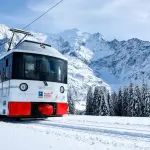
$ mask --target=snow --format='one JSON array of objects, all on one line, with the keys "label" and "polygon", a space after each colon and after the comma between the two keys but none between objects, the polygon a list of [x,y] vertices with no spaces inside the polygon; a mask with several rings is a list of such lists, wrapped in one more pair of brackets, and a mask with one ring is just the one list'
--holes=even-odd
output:
[{"label": "snow", "polygon": [[111,117],[89,116],[70,116],[66,115],[60,119],[60,117],[56,118],[49,118],[46,120],[26,121],[18,122],[8,121],[4,122],[0,121],[0,138],[1,140],[0,145],[0,149],[5,150],[30,150],[34,149],[39,150],[43,149],[44,150],[58,150],[62,149],[69,150],[71,149],[76,150],[93,150],[93,149],[97,150],[101,149],[106,150],[128,150],[126,149],[135,150],[150,150],[150,131],[149,127],[150,123],[150,118],[131,118]]},{"label": "snow", "polygon": [[69,80],[69,91],[70,89],[70,88],[75,87],[75,90],[72,90],[72,96],[74,100],[86,100],[86,96],[89,86],[95,86],[99,85],[100,86],[104,86],[109,90],[111,89],[109,85],[105,83],[102,79],[98,78],[97,77],[93,75],[93,71],[91,70],[89,66],[82,62],[81,60],[74,57],[69,56],[68,58],[69,64],[68,68]]}]

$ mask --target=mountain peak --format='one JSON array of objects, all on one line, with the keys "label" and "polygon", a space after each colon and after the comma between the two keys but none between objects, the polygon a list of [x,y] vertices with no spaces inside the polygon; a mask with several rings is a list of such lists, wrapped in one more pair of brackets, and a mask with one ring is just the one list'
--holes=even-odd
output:
[{"label": "mountain peak", "polygon": [[97,40],[107,41],[107,40],[101,33],[97,32],[93,34],[93,37],[99,39]]}]

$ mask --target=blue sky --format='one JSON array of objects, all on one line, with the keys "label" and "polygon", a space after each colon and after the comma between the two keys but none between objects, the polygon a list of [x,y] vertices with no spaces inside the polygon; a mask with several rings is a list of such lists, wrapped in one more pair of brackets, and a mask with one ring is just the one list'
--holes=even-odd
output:
[{"label": "blue sky", "polygon": [[[106,38],[111,40],[115,38],[120,40],[124,40],[135,37],[145,40],[150,40],[150,0],[64,0],[59,6],[48,13],[48,14],[28,28],[28,29],[36,32],[49,33],[57,33],[68,29],[77,28],[82,31],[93,33],[94,32],[99,32],[105,36]],[[60,0],[5,0],[1,2],[0,9],[0,24],[5,24],[10,27],[22,28],[31,21],[49,8]]]},{"label": "blue sky", "polygon": [[[22,28],[23,27],[29,22],[30,22],[30,18],[32,21],[32,18],[36,17],[36,14],[38,14],[34,12],[30,9],[28,7],[30,4],[30,0],[3,0],[5,1],[1,2],[0,9],[0,24],[5,24],[10,27]],[[32,3],[38,2],[38,0],[32,0]]]}]

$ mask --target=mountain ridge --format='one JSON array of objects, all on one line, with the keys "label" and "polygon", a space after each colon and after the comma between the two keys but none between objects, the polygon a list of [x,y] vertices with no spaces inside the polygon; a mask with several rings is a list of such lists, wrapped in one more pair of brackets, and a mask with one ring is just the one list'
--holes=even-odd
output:
[{"label": "mountain ridge", "polygon": [[[131,82],[142,83],[143,79],[148,81],[149,83],[150,76],[150,72],[148,68],[150,67],[150,62],[149,64],[150,56],[150,42],[148,41],[144,41],[137,38],[132,38],[127,40],[123,40],[119,41],[120,40],[115,39],[111,41],[107,41],[100,33],[95,33],[93,34],[85,32],[80,32],[79,30],[75,30],[73,29],[73,36],[69,36],[72,32],[72,30],[70,30],[66,32],[64,30],[63,34],[59,33],[54,37],[57,39],[52,38],[53,40],[47,42],[50,42],[53,46],[58,48],[59,49],[64,50],[63,52],[67,55],[73,56],[76,57],[82,61],[86,64],[92,69],[95,76],[101,78],[106,82],[114,89],[118,89],[120,86],[128,84]],[[62,38],[60,42],[57,37]],[[56,39],[58,44],[55,43]],[[67,37],[72,37],[71,39]],[[62,44],[65,43],[64,45]]]}]

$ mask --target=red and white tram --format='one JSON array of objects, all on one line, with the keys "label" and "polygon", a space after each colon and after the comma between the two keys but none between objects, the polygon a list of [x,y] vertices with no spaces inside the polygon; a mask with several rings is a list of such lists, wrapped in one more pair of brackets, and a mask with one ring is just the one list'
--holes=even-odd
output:
[{"label": "red and white tram", "polygon": [[[0,57],[0,116],[15,117],[23,118],[25,117],[29,118],[30,117],[38,117],[36,118],[55,116],[61,116],[67,114],[68,110],[67,95],[67,61],[65,57],[59,52],[57,50],[46,44],[41,44],[37,42],[30,41],[22,39],[14,48],[8,51]],[[25,34],[25,38],[30,33],[21,30],[11,29],[12,32],[22,33]]]}]

